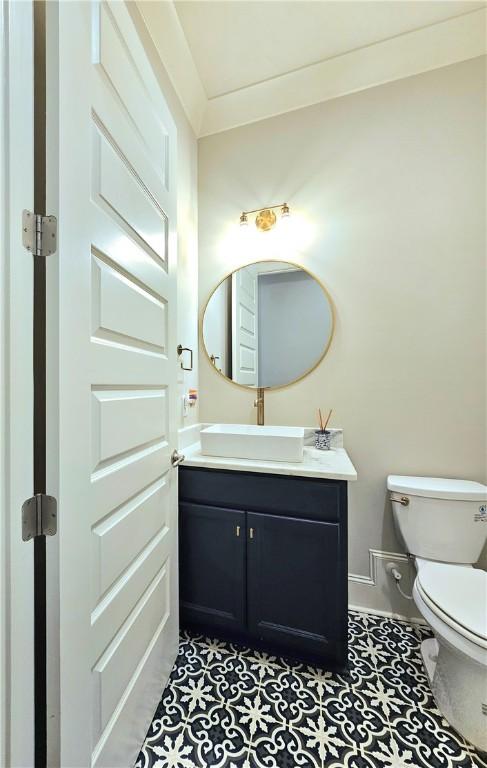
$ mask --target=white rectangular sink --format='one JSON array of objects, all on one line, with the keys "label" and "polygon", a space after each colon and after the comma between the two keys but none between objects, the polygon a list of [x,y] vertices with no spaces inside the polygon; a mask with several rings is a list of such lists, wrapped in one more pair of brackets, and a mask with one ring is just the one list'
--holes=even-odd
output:
[{"label": "white rectangular sink", "polygon": [[201,444],[201,451],[202,455],[269,461],[277,461],[298,463],[303,461],[304,436],[304,428],[300,427],[268,426],[261,426],[234,424],[216,424],[201,430],[200,434]]}]

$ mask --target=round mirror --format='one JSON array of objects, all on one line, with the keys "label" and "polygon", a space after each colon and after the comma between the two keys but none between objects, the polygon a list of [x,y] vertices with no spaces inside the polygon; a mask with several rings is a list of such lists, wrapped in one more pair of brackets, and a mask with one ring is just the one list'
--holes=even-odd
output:
[{"label": "round mirror", "polygon": [[212,293],[204,309],[202,329],[205,350],[214,368],[230,380],[242,386],[267,388],[282,387],[298,380],[314,369],[327,352],[333,335],[334,319],[331,299],[324,287],[306,270],[292,263],[276,261],[261,261],[239,268],[223,280]]}]

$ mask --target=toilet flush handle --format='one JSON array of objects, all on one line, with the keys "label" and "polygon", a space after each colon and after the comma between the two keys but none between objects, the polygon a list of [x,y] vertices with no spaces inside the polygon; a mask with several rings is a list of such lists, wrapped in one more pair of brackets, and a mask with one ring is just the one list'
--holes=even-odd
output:
[{"label": "toilet flush handle", "polygon": [[405,496],[401,496],[400,498],[391,497],[391,500],[400,504],[403,506],[408,506],[410,502],[409,498]]}]

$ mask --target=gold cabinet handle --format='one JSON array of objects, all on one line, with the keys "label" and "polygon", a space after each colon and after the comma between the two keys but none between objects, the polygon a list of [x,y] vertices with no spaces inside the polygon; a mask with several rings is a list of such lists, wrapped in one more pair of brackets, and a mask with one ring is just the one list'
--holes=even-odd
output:
[{"label": "gold cabinet handle", "polygon": [[236,528],[236,536],[239,537],[240,535],[240,525],[237,525]]}]

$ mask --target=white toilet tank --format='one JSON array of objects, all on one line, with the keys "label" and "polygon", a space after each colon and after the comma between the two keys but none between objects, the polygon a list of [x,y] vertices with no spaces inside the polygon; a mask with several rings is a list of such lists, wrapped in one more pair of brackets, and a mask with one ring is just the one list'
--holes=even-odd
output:
[{"label": "white toilet tank", "polygon": [[437,478],[403,476],[389,475],[387,483],[391,496],[395,524],[409,553],[418,557],[444,562],[470,564],[477,562],[487,537],[487,486],[471,481]]}]

